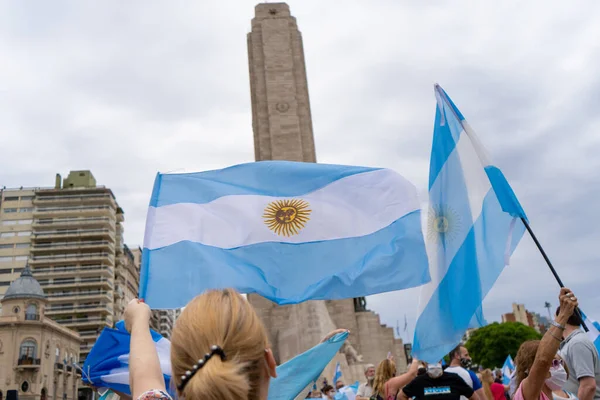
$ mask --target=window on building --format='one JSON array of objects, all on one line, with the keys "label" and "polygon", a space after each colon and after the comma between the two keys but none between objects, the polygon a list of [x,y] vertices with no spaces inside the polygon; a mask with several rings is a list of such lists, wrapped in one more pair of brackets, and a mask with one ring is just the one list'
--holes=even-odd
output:
[{"label": "window on building", "polygon": [[18,243],[14,246],[17,248],[28,248],[30,247],[30,243]]},{"label": "window on building", "polygon": [[55,362],[58,363],[60,359],[60,350],[57,346],[55,354]]},{"label": "window on building", "polygon": [[10,268],[6,268],[8,269],[0,269],[0,274],[8,274],[12,273],[12,269]]},{"label": "window on building", "polygon": [[21,196],[21,201],[32,201],[34,197],[35,196]]},{"label": "window on building", "polygon": [[12,257],[8,256],[1,256],[0,258],[0,262],[10,262],[12,261]]},{"label": "window on building", "polygon": [[17,212],[17,208],[5,208],[4,211],[4,213],[15,213]]},{"label": "window on building", "polygon": [[15,236],[15,232],[3,232],[1,233],[0,234],[0,238],[4,238],[13,237]]},{"label": "window on building", "polygon": [[36,304],[29,304],[26,309],[26,313],[25,318],[27,320],[38,320],[39,318],[38,313],[38,309]]},{"label": "window on building", "polygon": [[31,219],[21,219],[23,220],[18,220],[18,224],[21,225],[28,225],[33,223],[33,220]]},{"label": "window on building", "polygon": [[4,201],[18,201],[19,197],[17,196],[8,196],[4,198]]},{"label": "window on building", "polygon": [[19,208],[19,212],[22,213],[28,213],[33,211],[33,209],[31,208]]},{"label": "window on building", "polygon": [[28,257],[29,256],[17,256],[13,259],[15,259],[15,261],[27,261]]},{"label": "window on building", "polygon": [[37,350],[37,346],[36,342],[32,339],[25,339],[27,340],[23,341],[20,347],[20,354],[19,358],[22,359],[34,359],[36,358]]},{"label": "window on building", "polygon": [[9,225],[15,225],[17,224],[17,220],[4,220],[6,221],[2,221],[2,225],[8,226]]},{"label": "window on building", "polygon": [[29,236],[31,235],[31,231],[21,231],[23,232],[19,232],[18,231],[17,236],[23,237],[25,236]]},{"label": "window on building", "polygon": [[0,287],[10,286],[10,283],[12,282],[0,282]]},{"label": "window on building", "polygon": [[3,249],[12,249],[14,245],[12,244],[0,244],[0,250]]}]

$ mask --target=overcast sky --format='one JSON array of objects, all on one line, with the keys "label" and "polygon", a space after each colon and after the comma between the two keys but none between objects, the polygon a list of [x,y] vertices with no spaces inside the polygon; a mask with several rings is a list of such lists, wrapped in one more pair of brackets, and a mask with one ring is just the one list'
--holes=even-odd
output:
[{"label": "overcast sky", "polygon": [[[303,34],[318,162],[388,167],[413,180],[426,200],[428,166],[435,106],[432,83],[439,82],[458,105],[516,191],[538,235],[566,284],[579,295],[584,311],[598,319],[600,315],[598,267],[600,239],[600,186],[597,172],[600,168],[600,3],[595,1],[411,1],[385,0],[332,2],[306,0],[289,2]],[[0,186],[51,186],[56,172],[66,175],[70,170],[91,169],[99,183],[112,188],[126,214],[126,241],[133,245],[142,243],[146,209],[156,171],[201,171],[254,160],[246,42],[255,3],[251,1],[105,2],[80,1],[24,2],[0,1]],[[516,302],[545,315],[544,301],[557,305],[558,288],[529,237],[524,237],[511,262],[483,304],[487,319],[496,320]],[[368,304],[390,326],[407,316],[410,331],[414,327],[418,289],[369,297]]]}]

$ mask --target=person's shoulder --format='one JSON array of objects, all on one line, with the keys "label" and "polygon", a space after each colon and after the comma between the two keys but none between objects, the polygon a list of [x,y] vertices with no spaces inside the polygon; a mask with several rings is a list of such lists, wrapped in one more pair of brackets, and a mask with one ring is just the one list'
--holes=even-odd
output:
[{"label": "person's shoulder", "polygon": [[462,377],[456,372],[452,371],[447,371],[447,369],[444,373],[443,377],[450,380],[459,380],[464,383],[464,381]]},{"label": "person's shoulder", "polygon": [[592,351],[596,349],[594,344],[587,335],[582,333],[575,336],[567,343],[568,349],[567,351],[577,350],[581,351],[582,350],[590,350]]}]

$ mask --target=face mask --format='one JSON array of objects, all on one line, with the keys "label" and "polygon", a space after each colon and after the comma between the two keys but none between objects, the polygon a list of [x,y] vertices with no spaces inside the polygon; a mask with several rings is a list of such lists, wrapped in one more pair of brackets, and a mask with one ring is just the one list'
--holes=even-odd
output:
[{"label": "face mask", "polygon": [[551,377],[545,380],[546,385],[553,391],[562,389],[567,381],[567,375],[566,371],[562,365],[558,365],[560,366],[550,368]]},{"label": "face mask", "polygon": [[439,363],[437,364],[432,364],[428,365],[427,370],[427,374],[432,378],[438,378],[443,374],[443,370],[441,364]]},{"label": "face mask", "polygon": [[469,369],[472,365],[472,360],[467,358],[461,358],[460,361],[462,367],[466,369]]}]

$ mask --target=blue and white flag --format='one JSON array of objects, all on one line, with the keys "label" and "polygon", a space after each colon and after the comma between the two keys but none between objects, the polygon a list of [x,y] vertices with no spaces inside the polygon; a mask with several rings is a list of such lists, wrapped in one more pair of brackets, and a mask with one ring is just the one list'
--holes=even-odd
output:
[{"label": "blue and white flag", "polygon": [[511,356],[512,355],[508,355],[506,359],[502,368],[503,384],[505,385],[509,385],[512,377],[515,370],[515,367],[514,362]]},{"label": "blue and white flag", "polygon": [[357,380],[354,384],[340,388],[336,393],[334,397],[334,400],[355,400],[359,385],[360,384]]},{"label": "blue and white flag", "polygon": [[438,105],[436,113],[429,177],[429,210],[426,239],[432,281],[422,288],[414,339],[413,351],[416,357],[428,362],[436,362],[458,344],[467,328],[485,325],[481,309],[482,301],[504,268],[524,233],[524,225],[520,219],[526,217],[513,191],[500,170],[491,163],[479,140],[462,115],[444,91],[436,84],[435,91]]},{"label": "blue and white flag", "polygon": [[339,379],[341,379],[342,375],[341,367],[339,361],[336,365],[333,378],[332,381],[334,386]]},{"label": "blue and white flag", "polygon": [[[116,329],[104,328],[87,357],[82,369],[82,378],[84,382],[98,388],[109,388],[115,391],[130,395],[129,380],[129,354],[131,334],[125,328],[124,321],[120,321],[115,325]],[[170,388],[171,371],[170,354],[170,341],[163,337],[157,332],[150,330],[159,357],[160,365],[165,381],[166,389]]]},{"label": "blue and white flag", "polygon": [[297,303],[311,299],[339,299],[357,297],[418,286],[429,281],[428,264],[420,220],[420,207],[415,186],[392,170],[372,168],[279,161],[266,161],[235,166],[221,170],[186,174],[157,174],[148,213],[144,243],[140,295],[154,309],[180,308],[197,295],[208,289],[233,288],[243,293],[257,293],[279,304]]},{"label": "blue and white flag", "polygon": [[[116,329],[105,328],[100,335],[86,359],[83,368],[82,378],[85,383],[104,390],[109,393],[108,389],[130,395],[129,378],[129,361],[131,335],[126,331],[123,320],[116,323]],[[348,336],[348,331],[336,335],[325,342],[320,344],[277,367],[277,378],[271,379],[268,400],[287,400],[295,398],[310,383],[316,381],[324,369],[339,350]],[[171,384],[170,342],[152,329],[151,334],[155,343],[167,390],[173,395]]]}]

